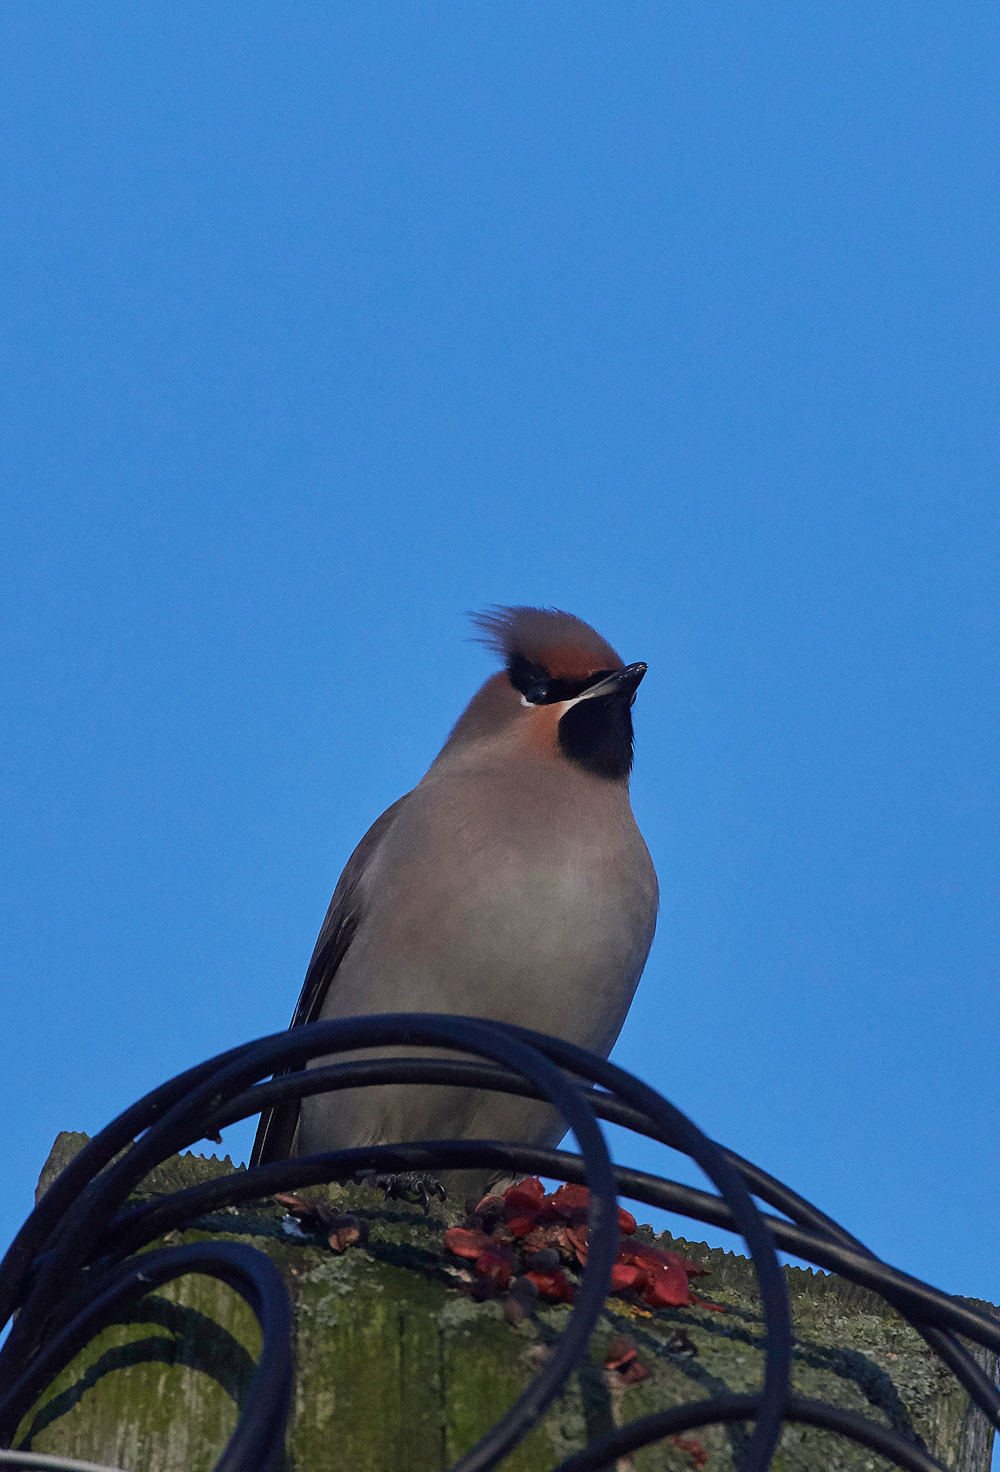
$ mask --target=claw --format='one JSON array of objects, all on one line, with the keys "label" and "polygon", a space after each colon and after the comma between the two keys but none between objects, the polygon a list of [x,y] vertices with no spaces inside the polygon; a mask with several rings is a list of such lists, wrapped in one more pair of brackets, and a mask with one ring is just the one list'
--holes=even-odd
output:
[{"label": "claw", "polygon": [[432,1197],[438,1197],[442,1202],[446,1200],[446,1190],[442,1183],[434,1176],[421,1172],[404,1172],[396,1174],[376,1174],[365,1177],[366,1182],[375,1188],[384,1191],[386,1200],[393,1199],[407,1201],[415,1197],[421,1203],[425,1216],[428,1212]]}]

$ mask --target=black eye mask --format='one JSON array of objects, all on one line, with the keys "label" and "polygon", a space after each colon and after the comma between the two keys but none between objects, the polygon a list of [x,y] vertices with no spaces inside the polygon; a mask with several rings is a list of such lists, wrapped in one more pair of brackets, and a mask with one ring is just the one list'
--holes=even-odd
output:
[{"label": "black eye mask", "polygon": [[610,670],[601,670],[581,680],[570,680],[553,677],[543,666],[531,662],[519,653],[511,657],[508,667],[508,676],[513,687],[518,690],[530,704],[537,705],[556,703],[575,698],[614,672]]}]

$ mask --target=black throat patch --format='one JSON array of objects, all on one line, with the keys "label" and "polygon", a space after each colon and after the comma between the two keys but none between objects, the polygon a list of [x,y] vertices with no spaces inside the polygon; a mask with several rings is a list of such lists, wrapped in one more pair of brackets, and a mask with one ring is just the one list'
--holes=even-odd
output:
[{"label": "black throat patch", "polygon": [[622,781],[628,777],[633,764],[633,731],[631,715],[631,699],[611,693],[579,701],[562,716],[558,726],[560,746],[567,757],[592,774],[607,780]]}]

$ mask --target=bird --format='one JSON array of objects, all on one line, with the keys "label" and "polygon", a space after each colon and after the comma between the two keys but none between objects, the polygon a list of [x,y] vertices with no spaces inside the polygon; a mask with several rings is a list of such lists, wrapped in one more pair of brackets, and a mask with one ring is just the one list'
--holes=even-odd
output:
[{"label": "bird", "polygon": [[[633,763],[632,707],[647,664],[627,664],[590,624],[558,608],[494,607],[472,617],[477,638],[503,662],[470,700],[423,779],[377,818],[349,858],[333,893],[290,1025],[389,1012],[453,1013],[525,1026],[560,1037],[607,1058],[621,1030],[652,944],[658,908],[657,873],[630,806],[629,781]],[[262,1113],[250,1162],[254,1165],[337,1149],[431,1139],[482,1138],[546,1146],[557,1144],[567,1127],[555,1108],[540,1101],[456,1086],[400,1084],[358,1088],[288,1101]],[[455,1057],[448,1050],[376,1048],[308,1064],[404,1053]],[[466,1171],[447,1179],[481,1194],[498,1176]]]}]

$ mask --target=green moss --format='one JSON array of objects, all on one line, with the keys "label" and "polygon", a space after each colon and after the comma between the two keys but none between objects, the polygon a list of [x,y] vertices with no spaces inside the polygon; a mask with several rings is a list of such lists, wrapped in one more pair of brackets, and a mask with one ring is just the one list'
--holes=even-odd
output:
[{"label": "green moss", "polygon": [[[20,1426],[15,1444],[25,1449],[74,1455],[132,1469],[181,1467],[208,1472],[233,1429],[259,1355],[260,1337],[256,1320],[242,1299],[217,1280],[190,1274],[139,1301],[113,1325],[101,1331],[50,1386]],[[94,1447],[94,1453],[76,1452],[76,1447]],[[198,1240],[193,1232],[185,1240]]]}]

